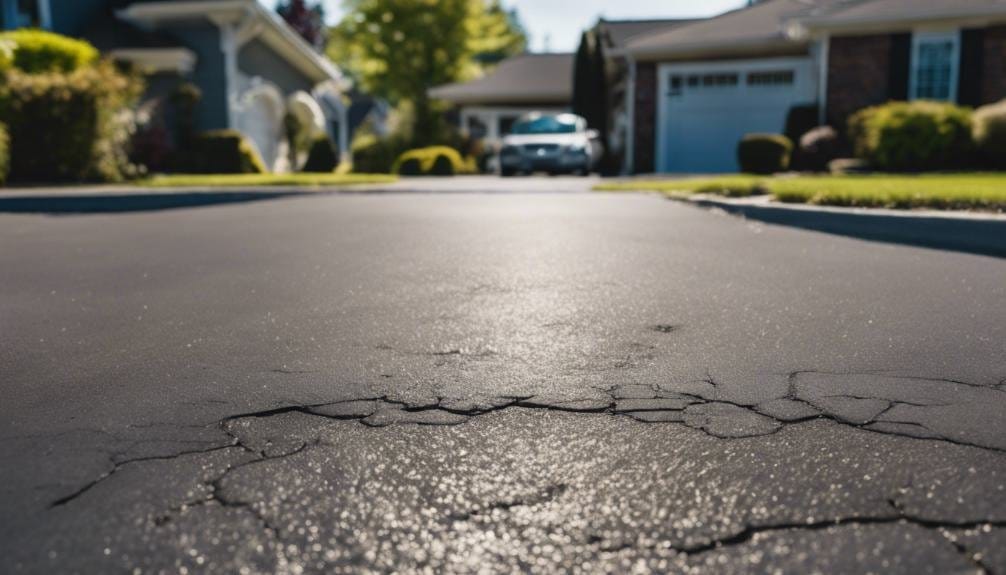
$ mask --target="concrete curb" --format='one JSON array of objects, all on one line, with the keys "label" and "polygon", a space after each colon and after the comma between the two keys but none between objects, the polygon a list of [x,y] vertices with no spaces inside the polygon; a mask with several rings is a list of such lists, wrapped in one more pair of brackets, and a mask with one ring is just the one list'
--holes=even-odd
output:
[{"label": "concrete curb", "polygon": [[1006,258],[1006,215],[968,212],[906,211],[883,209],[848,208],[786,204],[775,202],[767,197],[732,199],[702,195],[674,199],[705,208],[722,210],[751,220],[874,241],[901,244]]}]

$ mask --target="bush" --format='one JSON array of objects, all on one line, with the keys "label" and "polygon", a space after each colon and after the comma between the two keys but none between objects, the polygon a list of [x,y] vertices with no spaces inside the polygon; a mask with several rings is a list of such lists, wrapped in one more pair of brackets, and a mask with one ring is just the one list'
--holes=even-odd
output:
[{"label": "bush", "polygon": [[[468,172],[468,166],[457,150],[444,146],[434,146],[411,150],[401,155],[395,164],[394,172],[403,175],[428,175],[449,176]],[[409,171],[413,170],[413,164],[418,164],[418,174],[405,173],[401,170],[407,166]]]},{"label": "bush", "polygon": [[337,148],[330,138],[325,134],[314,139],[311,145],[309,153],[303,171],[313,173],[330,173],[335,171],[339,163],[339,156]]},{"label": "bush", "polygon": [[799,141],[798,151],[795,156],[799,161],[795,162],[801,171],[825,172],[829,170],[830,163],[841,155],[840,139],[837,132],[831,126],[821,126],[808,131]]},{"label": "bush", "polygon": [[411,158],[406,158],[397,165],[396,173],[403,176],[418,176],[423,175],[422,165],[420,159],[413,157]]},{"label": "bush", "polygon": [[122,75],[108,62],[82,69],[69,73],[26,74],[18,70],[7,70],[0,85],[0,122],[6,123],[11,141],[10,156],[10,179],[44,181],[118,180],[122,178],[125,165],[124,141],[128,139],[127,111],[142,90],[142,83],[135,78]]},{"label": "bush", "polygon": [[9,165],[9,142],[6,129],[4,125],[0,123],[0,186],[5,183]]},{"label": "bush", "polygon": [[951,104],[927,101],[895,102],[862,110],[849,118],[849,134],[857,157],[867,161],[876,168],[889,171],[920,171],[943,170],[968,167],[973,151],[971,110]]},{"label": "bush", "polygon": [[93,65],[98,61],[99,52],[89,43],[45,31],[33,29],[19,29],[0,34],[0,42],[13,46],[13,67],[26,73],[71,72]]},{"label": "bush", "polygon": [[196,136],[192,143],[191,148],[184,158],[182,168],[189,173],[214,174],[260,174],[268,171],[254,147],[241,132],[233,130],[219,130],[202,133]]},{"label": "bush", "polygon": [[789,167],[793,148],[792,142],[783,135],[771,134],[749,134],[744,137],[738,146],[738,159],[743,173],[770,174],[786,171]]},{"label": "bush", "polygon": [[357,137],[352,145],[353,165],[353,171],[359,173],[386,174],[392,172],[397,157],[404,147],[397,140],[389,138],[383,138],[370,134],[365,134]]},{"label": "bush", "polygon": [[793,106],[788,113],[783,134],[793,143],[799,142],[803,136],[815,128],[819,125],[819,109],[817,105],[810,104]]},{"label": "bush", "polygon": [[976,110],[973,116],[973,138],[976,146],[985,163],[991,167],[1001,170],[1006,169],[1006,99],[998,103],[982,107]]}]

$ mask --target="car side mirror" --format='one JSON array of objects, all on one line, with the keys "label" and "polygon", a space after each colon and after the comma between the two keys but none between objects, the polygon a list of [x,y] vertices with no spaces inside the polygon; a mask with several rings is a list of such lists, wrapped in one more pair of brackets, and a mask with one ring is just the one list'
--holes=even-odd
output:
[{"label": "car side mirror", "polygon": [[588,139],[595,140],[600,138],[600,134],[597,130],[593,129],[590,129],[586,131],[586,135]]}]

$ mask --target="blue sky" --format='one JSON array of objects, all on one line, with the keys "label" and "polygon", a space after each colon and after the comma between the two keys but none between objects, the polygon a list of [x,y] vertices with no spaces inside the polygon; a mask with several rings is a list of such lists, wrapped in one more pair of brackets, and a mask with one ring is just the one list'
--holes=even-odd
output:
[{"label": "blue sky", "polygon": [[[581,31],[590,26],[601,16],[615,19],[691,17],[712,15],[744,5],[745,0],[504,0],[504,4],[510,7],[516,7],[531,36],[531,50],[575,51]],[[341,13],[341,0],[323,0],[330,20],[337,21]],[[260,0],[265,5],[274,7],[277,0]]]}]

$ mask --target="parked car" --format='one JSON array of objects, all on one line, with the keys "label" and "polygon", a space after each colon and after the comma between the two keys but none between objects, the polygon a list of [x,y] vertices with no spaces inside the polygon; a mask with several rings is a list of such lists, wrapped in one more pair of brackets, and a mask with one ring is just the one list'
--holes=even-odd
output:
[{"label": "parked car", "polygon": [[603,151],[597,131],[588,129],[586,119],[569,113],[555,114],[534,113],[525,116],[515,122],[510,132],[502,139],[498,161],[501,176],[542,172],[554,174],[566,173],[586,175],[593,171],[600,160]]}]

